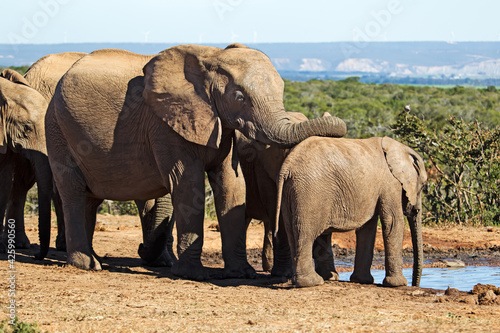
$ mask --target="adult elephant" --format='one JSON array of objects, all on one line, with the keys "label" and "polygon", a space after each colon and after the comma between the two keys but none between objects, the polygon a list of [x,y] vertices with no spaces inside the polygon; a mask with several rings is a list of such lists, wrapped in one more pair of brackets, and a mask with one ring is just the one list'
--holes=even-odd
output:
[{"label": "adult elephant", "polygon": [[388,137],[360,140],[317,138],[309,138],[295,147],[286,158],[279,173],[278,188],[277,213],[281,211],[288,237],[293,259],[293,282],[300,287],[322,284],[324,280],[314,270],[312,263],[313,241],[324,232],[356,230],[357,241],[354,271],[350,280],[365,283],[373,283],[373,278],[370,273],[377,223],[379,216],[382,225],[385,253],[386,276],[383,282],[383,286],[400,286],[408,284],[402,273],[402,248],[404,225],[404,215],[408,217],[412,238],[414,256],[412,285],[419,286],[423,260],[421,221],[422,214],[421,192],[427,177],[423,160],[414,150]]},{"label": "adult elephant", "polygon": [[[275,228],[273,223],[276,215],[277,185],[276,180],[283,162],[289,150],[263,144],[257,141],[248,139],[237,130],[236,135],[236,143],[238,155],[245,180],[246,188],[246,224],[248,225],[252,219],[262,220],[264,227],[264,233],[262,255],[262,266],[264,271],[270,271],[272,276],[292,276],[292,262],[286,232],[280,218],[280,226],[275,237],[273,235]],[[338,280],[338,276],[334,266],[331,245],[331,235],[321,236],[315,241],[313,255],[315,259],[315,269],[325,280]],[[302,112],[288,112],[290,121],[303,122],[309,120]],[[325,112],[322,117],[330,117],[329,113]]]},{"label": "adult elephant", "polygon": [[[0,75],[0,186],[2,190],[0,196],[0,222],[3,222],[5,214],[7,220],[13,219],[15,223],[15,244],[18,249],[29,248],[30,242],[25,233],[24,222],[24,208],[27,192],[33,185],[36,180],[38,184],[39,224],[40,250],[36,257],[41,259],[47,254],[50,237],[51,201],[52,186],[51,173],[46,151],[45,140],[44,118],[47,107],[47,101],[39,92],[32,88],[26,79],[18,73],[7,68]],[[5,244],[7,233],[7,229],[3,234],[3,243]]]},{"label": "adult elephant", "polygon": [[[173,226],[172,211],[172,207],[170,195],[147,201],[135,201],[138,207],[143,233],[143,244],[141,244],[138,252],[142,259],[144,259],[148,265],[163,266],[171,266],[175,258],[172,249],[173,240],[171,234],[171,230]],[[65,53],[50,54],[41,58],[30,67],[24,76],[31,86],[36,90],[50,103],[56,89],[58,82],[71,66],[88,53],[78,52],[63,52]],[[58,234],[56,240],[56,249],[61,250],[66,250],[64,219],[60,199],[56,190],[53,195],[54,205],[56,210],[58,227]],[[50,239],[50,224],[43,229],[39,229],[41,233],[48,233],[47,239]],[[48,244],[44,244],[43,248],[48,250]],[[24,203],[24,199],[20,198],[17,200]],[[48,158],[46,162],[48,166]]]},{"label": "adult elephant", "polygon": [[92,249],[92,236],[96,205],[104,198],[119,200],[141,199],[146,200],[171,193],[177,226],[177,252],[180,259],[171,267],[174,274],[193,279],[204,279],[208,277],[200,258],[203,241],[204,195],[204,174],[206,170],[214,192],[217,214],[221,230],[225,277],[243,277],[254,276],[255,272],[246,260],[245,186],[237,158],[233,152],[234,130],[240,130],[246,137],[282,147],[289,147],[312,135],[329,136],[343,136],[346,131],[345,124],[338,118],[320,119],[296,124],[291,122],[283,107],[283,82],[267,56],[260,52],[234,43],[225,49],[193,45],[182,45],[165,50],[152,58],[119,50],[99,50],[81,59],[61,79],[46,118],[49,157],[56,183],[62,198],[66,220],[67,262],[83,269],[101,269]]}]

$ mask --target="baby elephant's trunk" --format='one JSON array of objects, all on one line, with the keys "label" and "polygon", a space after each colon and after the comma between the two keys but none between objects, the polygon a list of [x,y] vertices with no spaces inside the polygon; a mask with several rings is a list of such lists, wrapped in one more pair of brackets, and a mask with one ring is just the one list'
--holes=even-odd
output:
[{"label": "baby elephant's trunk", "polygon": [[419,286],[422,274],[423,262],[423,252],[422,229],[422,213],[421,208],[418,213],[413,216],[408,217],[412,240],[413,250],[413,265],[412,286]]}]

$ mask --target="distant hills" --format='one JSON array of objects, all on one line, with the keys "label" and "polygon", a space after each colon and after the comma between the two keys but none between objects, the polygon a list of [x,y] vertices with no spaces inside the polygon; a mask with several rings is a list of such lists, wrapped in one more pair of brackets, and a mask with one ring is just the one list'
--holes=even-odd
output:
[{"label": "distant hills", "polygon": [[[353,76],[359,76],[363,82],[429,84],[476,85],[500,85],[500,42],[470,42],[456,43],[434,42],[335,42],[333,43],[288,43],[248,44],[248,46],[262,50],[269,56],[277,69],[283,77],[292,80],[327,79],[341,79]],[[18,45],[0,44],[0,66],[18,66],[31,64],[46,54],[70,51],[89,52],[104,48],[118,48],[144,54],[154,54],[176,44],[130,43],[84,43],[80,44],[22,44]],[[209,44],[225,48],[226,44]]]}]

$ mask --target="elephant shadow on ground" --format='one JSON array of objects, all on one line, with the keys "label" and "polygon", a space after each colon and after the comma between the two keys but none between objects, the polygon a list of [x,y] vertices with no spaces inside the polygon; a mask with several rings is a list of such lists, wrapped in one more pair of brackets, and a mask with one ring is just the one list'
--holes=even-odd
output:
[{"label": "elephant shadow on ground", "polygon": [[[141,258],[127,257],[117,257],[105,255],[101,257],[103,271],[126,274],[155,276],[160,279],[165,278],[173,280],[182,280],[191,281],[177,276],[172,273],[170,267],[162,267],[148,266]],[[279,277],[271,277],[271,275],[266,273],[259,273],[255,279],[234,278],[230,279],[224,278],[223,268],[213,267],[206,267],[210,278],[204,282],[221,287],[254,286],[275,289],[282,289],[293,288],[288,279]],[[52,247],[45,259],[41,260],[34,259],[34,255],[39,249],[39,245],[33,243],[29,249],[16,249],[15,262],[24,264],[45,266],[66,267],[66,252],[56,250]],[[0,254],[0,260],[9,260],[7,254]]]}]

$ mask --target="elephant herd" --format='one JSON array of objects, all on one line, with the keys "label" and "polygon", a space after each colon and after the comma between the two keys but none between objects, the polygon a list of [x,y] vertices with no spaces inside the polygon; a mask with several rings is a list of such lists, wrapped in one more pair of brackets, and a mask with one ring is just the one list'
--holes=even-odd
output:
[{"label": "elephant herd", "polygon": [[[14,219],[16,223],[16,248],[28,248],[30,243],[24,231],[23,214],[27,191],[36,181],[38,185],[40,250],[35,257],[42,260],[49,250],[51,198],[54,202],[58,224],[57,249],[67,251],[67,263],[83,269],[101,270],[101,261],[93,249],[92,242],[98,206],[105,200],[135,200],[140,213],[143,236],[138,255],[149,264],[171,266],[172,274],[189,279],[203,280],[211,278],[202,263],[205,173],[212,187],[222,242],[225,278],[252,278],[257,274],[246,258],[246,229],[252,217],[264,221],[263,269],[275,276],[291,276],[296,286],[311,286],[338,279],[331,246],[331,232],[356,230],[356,255],[352,282],[374,283],[370,272],[378,217],[381,222],[386,253],[386,286],[407,285],[402,273],[402,245],[405,214],[411,227],[414,254],[413,285],[419,285],[422,268],[421,192],[427,177],[422,159],[415,151],[389,138],[345,139],[346,125],[341,119],[328,115],[311,120],[299,113],[285,111],[283,100],[284,83],[268,57],[263,53],[240,44],[232,44],[224,49],[197,45],[181,45],[167,49],[155,55],[141,55],[122,50],[108,49],[85,53],[64,53],[45,56],[32,65],[24,77],[8,68],[1,73],[0,83],[0,221]],[[177,258],[173,250],[172,227],[175,221],[177,231]],[[3,245],[7,238],[4,230]]]}]

